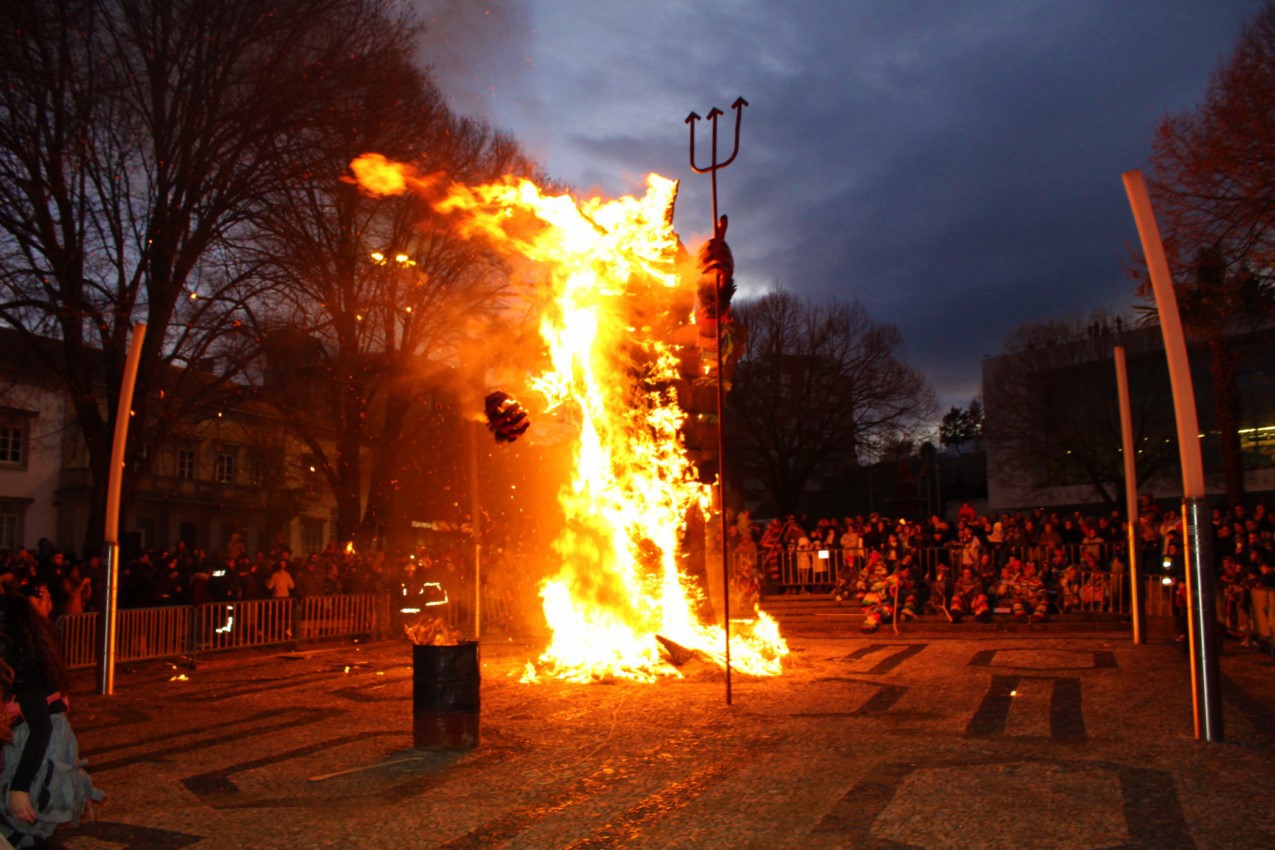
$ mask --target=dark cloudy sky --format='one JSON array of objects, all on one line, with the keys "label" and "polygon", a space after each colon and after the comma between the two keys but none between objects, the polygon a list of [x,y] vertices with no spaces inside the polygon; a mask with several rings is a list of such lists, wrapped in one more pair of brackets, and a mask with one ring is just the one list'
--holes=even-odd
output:
[{"label": "dark cloudy sky", "polygon": [[[981,359],[998,352],[1005,333],[1026,321],[1125,309],[1137,299],[1121,264],[1136,236],[1120,177],[1124,170],[1146,167],[1155,126],[1166,113],[1194,109],[1259,0],[631,0],[420,0],[431,25],[424,54],[454,108],[511,132],[554,176],[586,192],[633,193],[650,170],[683,180],[675,225],[689,245],[697,244],[710,229],[709,179],[689,170],[687,114],[720,107],[723,138],[733,131],[732,101],[746,97],[738,160],[719,174],[719,204],[731,220],[729,235],[743,296],[778,287],[815,299],[861,299],[876,320],[896,324],[904,334],[906,360],[925,372],[946,407],[964,404],[979,391]],[[706,145],[709,127],[701,121],[697,138]]]}]

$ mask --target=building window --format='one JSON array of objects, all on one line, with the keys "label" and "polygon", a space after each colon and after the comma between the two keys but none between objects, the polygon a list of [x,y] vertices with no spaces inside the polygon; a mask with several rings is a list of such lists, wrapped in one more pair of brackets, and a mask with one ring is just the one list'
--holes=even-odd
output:
[{"label": "building window", "polygon": [[135,464],[138,471],[143,474],[150,473],[151,459],[150,451],[148,445],[140,445],[137,450],[135,460]]},{"label": "building window", "polygon": [[321,519],[302,517],[301,522],[301,540],[303,552],[308,553],[316,553],[324,550],[324,538],[325,522]]},{"label": "building window", "polygon": [[185,480],[193,480],[195,477],[195,463],[196,457],[193,449],[184,448],[177,451],[177,478]]},{"label": "building window", "polygon": [[4,424],[0,426],[0,465],[11,467],[25,467],[27,454],[25,445],[27,432],[26,428],[18,425]]},{"label": "building window", "polygon": [[236,457],[233,450],[220,450],[216,455],[214,475],[217,482],[223,484],[233,484],[235,479],[235,465]]},{"label": "building window", "polygon": [[16,550],[20,544],[19,539],[19,518],[16,514],[0,513],[0,550]]},{"label": "building window", "polygon": [[254,485],[260,486],[266,483],[268,475],[268,465],[264,457],[257,455],[253,455],[249,463],[249,472],[250,482]]}]

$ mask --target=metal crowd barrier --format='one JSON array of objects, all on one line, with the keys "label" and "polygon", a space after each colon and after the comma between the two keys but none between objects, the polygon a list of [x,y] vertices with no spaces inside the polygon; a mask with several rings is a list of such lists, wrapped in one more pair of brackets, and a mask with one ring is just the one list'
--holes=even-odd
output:
[{"label": "metal crowd barrier", "polygon": [[1263,641],[1271,652],[1275,654],[1275,589],[1266,587],[1256,587],[1249,590],[1248,632],[1249,636]]},{"label": "metal crowd barrier", "polygon": [[[859,571],[865,562],[866,549],[789,549],[769,553],[764,549],[736,553],[733,565],[736,574],[760,571],[766,594],[825,593],[843,578],[853,588],[857,582]],[[1127,571],[1108,571],[1111,549],[1104,543],[1097,553],[1102,569],[1073,571],[1071,580],[1065,586],[1059,573],[1047,584],[1054,610],[1063,613],[1103,613],[1128,616],[1132,609]],[[934,582],[939,564],[949,565],[949,580],[957,575],[962,565],[962,551],[955,547],[923,547],[908,550],[926,582]],[[1174,598],[1179,585],[1164,585],[1160,576],[1150,575],[1144,578],[1143,603],[1145,616],[1169,618],[1175,615]],[[1063,547],[1068,559],[1096,549],[1096,544],[1077,544]],[[993,551],[994,561],[1003,562],[1015,550],[1003,547]]]},{"label": "metal crowd barrier", "polygon": [[826,548],[822,549],[787,549],[772,553],[762,548],[755,552],[739,552],[735,554],[732,567],[735,576],[755,569],[761,571],[763,583],[769,592],[826,591],[844,577],[853,583],[857,576],[865,554],[863,549]]},{"label": "metal crowd barrier", "polygon": [[1143,609],[1145,617],[1156,618],[1173,618],[1177,612],[1176,608],[1181,582],[1176,582],[1165,584],[1162,577],[1150,576],[1144,578],[1144,588]]},{"label": "metal crowd barrier", "polygon": [[[378,594],[356,594],[285,599],[272,599],[211,603],[198,605],[120,610],[117,614],[116,662],[129,662],[204,652],[280,644],[303,638],[320,638],[377,633],[379,626],[388,622],[387,612],[389,600]],[[68,668],[95,666],[100,657],[98,616],[97,612],[63,615],[56,624]]]},{"label": "metal crowd barrier", "polygon": [[1259,587],[1245,588],[1234,594],[1218,593],[1216,602],[1218,620],[1234,635],[1262,641],[1275,653],[1275,588]]},{"label": "metal crowd barrier", "polygon": [[336,596],[315,596],[302,598],[298,607],[298,622],[299,636],[303,638],[315,638],[339,636],[354,633],[373,633],[376,623],[376,595],[340,595]]},{"label": "metal crowd barrier", "polygon": [[[765,549],[736,553],[734,567],[736,573],[750,569],[756,562],[769,592],[816,592],[836,584],[844,576],[852,583],[857,580],[859,568],[865,563],[866,549],[820,548],[802,549],[787,548],[776,552],[769,552]],[[920,568],[926,581],[934,580],[939,565],[948,565],[950,575],[956,576],[964,564],[964,551],[958,546],[922,547],[904,550]],[[1098,569],[1087,571],[1097,575],[1117,575],[1110,571],[1115,548],[1105,544],[1073,544],[1060,547],[1068,564],[1080,565],[1083,554],[1094,553]],[[992,556],[992,561],[999,571],[1011,555],[1025,556],[1032,553],[1018,547],[990,546],[981,550]],[[1046,559],[1036,558],[1043,567]],[[1047,555],[1044,548],[1035,554]]]}]

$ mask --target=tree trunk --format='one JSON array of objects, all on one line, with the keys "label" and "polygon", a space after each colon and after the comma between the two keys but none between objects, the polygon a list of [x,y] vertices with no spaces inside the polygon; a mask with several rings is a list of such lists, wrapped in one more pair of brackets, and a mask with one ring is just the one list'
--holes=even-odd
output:
[{"label": "tree trunk", "polygon": [[1215,417],[1220,441],[1225,488],[1228,503],[1232,506],[1243,503],[1245,495],[1243,460],[1238,430],[1240,415],[1240,395],[1237,383],[1237,368],[1235,356],[1223,334],[1217,333],[1209,335],[1210,366],[1213,388]]},{"label": "tree trunk", "polygon": [[372,470],[367,503],[359,528],[359,539],[364,546],[378,539],[380,547],[384,548],[390,532],[390,524],[394,516],[395,488],[394,480],[400,472],[399,451],[403,441],[406,418],[411,402],[398,396],[391,395],[387,400],[380,442]]},{"label": "tree trunk", "polygon": [[[338,416],[339,421],[336,437],[335,495],[337,504],[337,539],[343,545],[354,541],[357,546],[366,546],[366,541],[356,538],[361,530],[362,512],[362,466],[361,449],[365,418],[365,407],[357,392],[343,389]],[[348,374],[344,377],[349,386],[359,386],[354,378]]]}]

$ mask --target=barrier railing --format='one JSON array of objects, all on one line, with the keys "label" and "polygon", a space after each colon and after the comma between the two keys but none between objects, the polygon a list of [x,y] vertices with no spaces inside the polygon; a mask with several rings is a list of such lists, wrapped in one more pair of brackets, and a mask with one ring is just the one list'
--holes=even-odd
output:
[{"label": "barrier railing", "polygon": [[[851,582],[857,580],[859,570],[866,560],[867,549],[861,548],[848,549],[842,548],[810,549],[788,548],[777,551],[760,550],[736,553],[734,568],[737,574],[754,568],[761,573],[767,592],[814,591],[834,585],[844,576]],[[900,550],[900,556],[909,554],[926,581],[934,581],[940,565],[948,566],[950,575],[956,575],[967,562],[965,550],[958,546],[933,546]],[[1054,548],[1063,552],[1067,565],[1082,565],[1084,554],[1093,554],[1098,568],[1085,571],[1097,575],[1125,575],[1119,570],[1108,572],[1113,566],[1114,549],[1105,544],[1074,544]],[[992,556],[992,562],[999,570],[1011,555],[1027,554],[1021,547],[986,547],[981,551]],[[1034,559],[1044,567],[1048,560]],[[976,564],[971,555],[971,566]]]},{"label": "barrier railing", "polygon": [[[733,567],[737,575],[754,571],[760,573],[766,594],[826,592],[842,578],[853,590],[865,561],[866,549],[788,549],[769,553],[765,550],[736,553]],[[1046,585],[1051,601],[1051,610],[1056,613],[1102,613],[1128,616],[1132,609],[1127,572],[1119,571],[1074,569],[1048,575]],[[928,584],[936,580],[939,565],[949,566],[949,580],[960,572],[964,552],[958,547],[923,547],[906,551],[916,565],[917,574]],[[1144,579],[1143,602],[1146,617],[1174,617],[1177,584],[1164,584],[1161,577],[1152,574]],[[1062,548],[1069,556],[1095,552],[1105,568],[1112,553],[1107,544],[1076,544]],[[1012,548],[1003,547],[994,553],[994,560],[1003,560],[1016,553]]]},{"label": "barrier railing", "polygon": [[755,569],[761,571],[764,586],[771,592],[810,591],[830,588],[844,577],[852,582],[856,579],[865,554],[865,549],[788,549],[769,553],[765,550],[735,553],[733,568],[735,575]]},{"label": "barrier railing", "polygon": [[[360,635],[399,636],[405,617],[390,594],[358,594],[308,597],[301,599],[272,599],[144,609],[126,609],[118,612],[116,660],[121,663],[187,654],[286,643],[292,640]],[[1050,583],[1052,610],[1061,613],[1102,613],[1127,616],[1131,610],[1127,575],[1102,571],[1077,571],[1067,583]],[[1275,647],[1275,589],[1252,588],[1244,603],[1232,612],[1220,603],[1219,620]],[[97,612],[60,616],[56,626],[68,668],[91,667],[99,661]],[[853,584],[863,550],[831,550],[826,572],[792,558],[790,567],[781,567],[781,576],[827,578],[832,582],[843,576]],[[1154,576],[1144,579],[1143,604],[1146,617],[1174,617],[1178,587]],[[451,625],[459,627],[468,621],[468,611],[457,604],[439,610]],[[744,567],[752,569],[751,559],[745,554]],[[494,615],[499,606],[491,607],[488,616]],[[799,572],[809,568],[808,577]]]},{"label": "barrier railing", "polygon": [[303,638],[314,638],[340,636],[351,633],[372,633],[376,628],[376,597],[372,595],[311,596],[301,599],[298,608],[298,635]]},{"label": "barrier railing", "polygon": [[1247,635],[1262,641],[1271,652],[1275,655],[1275,588],[1257,587],[1249,589],[1249,603],[1247,625]]},{"label": "barrier railing", "polygon": [[193,608],[194,620],[193,647],[195,651],[213,651],[279,643],[293,639],[294,612],[299,606],[296,601],[288,598],[203,604]]},{"label": "barrier railing", "polygon": [[1218,619],[1232,636],[1238,638],[1259,639],[1275,653],[1275,588],[1260,586],[1249,588],[1231,588],[1219,593],[1216,601]]},{"label": "barrier railing", "polygon": [[[388,611],[387,601],[376,593],[309,597],[301,599],[270,599],[122,610],[117,613],[116,662],[129,662],[196,653],[286,643],[294,639],[346,636],[375,633],[389,619],[377,610]],[[100,659],[98,616],[96,612],[64,615],[58,619],[57,628],[68,668],[92,667]]]}]

